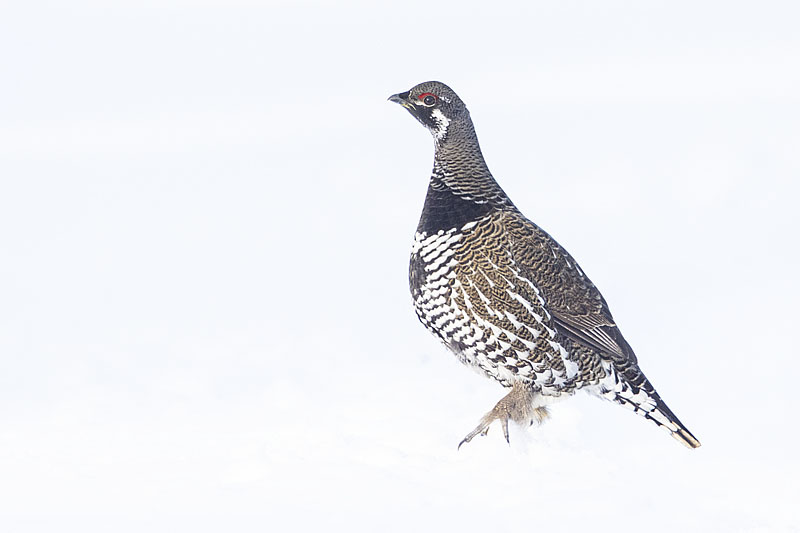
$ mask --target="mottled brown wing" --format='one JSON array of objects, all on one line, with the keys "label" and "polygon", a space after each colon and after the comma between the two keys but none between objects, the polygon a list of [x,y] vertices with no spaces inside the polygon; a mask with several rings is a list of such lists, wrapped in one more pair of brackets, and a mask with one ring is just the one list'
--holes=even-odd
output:
[{"label": "mottled brown wing", "polygon": [[615,324],[607,304],[598,290],[573,259],[557,242],[544,231],[518,213],[511,212],[506,215],[506,227],[510,235],[513,259],[542,292],[547,304],[547,309],[551,314],[561,334],[612,359],[636,362],[635,355]]}]

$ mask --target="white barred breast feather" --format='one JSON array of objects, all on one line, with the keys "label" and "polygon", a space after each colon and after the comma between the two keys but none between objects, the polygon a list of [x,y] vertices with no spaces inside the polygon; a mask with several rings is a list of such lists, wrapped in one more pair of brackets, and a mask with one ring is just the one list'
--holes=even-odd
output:
[{"label": "white barred breast feather", "polygon": [[520,273],[507,252],[495,258],[484,252],[465,270],[461,262],[470,252],[476,241],[486,241],[492,235],[493,217],[485,217],[445,231],[441,230],[431,235],[424,232],[416,233],[411,256],[411,281],[415,310],[421,322],[444,342],[463,362],[508,387],[519,381],[530,383],[547,396],[555,397],[576,388],[579,364],[561,344],[544,301],[535,285]]}]

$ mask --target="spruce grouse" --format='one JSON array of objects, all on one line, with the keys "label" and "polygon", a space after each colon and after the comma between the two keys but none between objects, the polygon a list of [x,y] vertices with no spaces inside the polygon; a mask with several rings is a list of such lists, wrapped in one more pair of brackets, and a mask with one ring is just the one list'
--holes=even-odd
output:
[{"label": "spruce grouse", "polygon": [[412,249],[409,274],[412,297],[419,320],[464,363],[511,389],[458,445],[471,441],[477,435],[485,435],[493,421],[499,420],[508,442],[508,419],[525,426],[545,420],[547,414],[546,405],[582,389],[625,406],[670,432],[673,437],[689,448],[700,447],[700,443],[665,404],[638,366],[637,358],[619,330],[602,295],[569,254],[552,237],[521,214],[494,179],[483,158],[469,112],[460,98],[446,85],[431,80],[388,98],[405,108],[432,133],[435,147],[434,165]]}]

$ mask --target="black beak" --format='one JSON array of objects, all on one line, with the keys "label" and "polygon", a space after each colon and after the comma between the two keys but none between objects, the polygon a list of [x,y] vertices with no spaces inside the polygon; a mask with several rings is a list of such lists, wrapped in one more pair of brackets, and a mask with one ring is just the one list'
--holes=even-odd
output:
[{"label": "black beak", "polygon": [[408,103],[408,97],[410,93],[408,90],[407,92],[395,94],[388,98],[389,101],[403,105]]},{"label": "black beak", "polygon": [[410,92],[411,91],[407,91],[402,93],[392,95],[388,99],[389,101],[400,104],[402,106],[413,113],[416,111],[416,108],[408,99]]}]

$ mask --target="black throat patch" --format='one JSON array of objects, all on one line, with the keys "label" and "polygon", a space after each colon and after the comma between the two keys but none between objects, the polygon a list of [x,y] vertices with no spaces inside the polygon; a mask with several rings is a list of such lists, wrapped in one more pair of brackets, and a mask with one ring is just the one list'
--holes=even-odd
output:
[{"label": "black throat patch", "polygon": [[473,199],[466,199],[456,194],[448,187],[439,182],[432,182],[429,186],[417,231],[432,234],[442,230],[448,230],[455,227],[459,228],[467,223],[481,218],[496,208],[491,201],[477,201]]}]

